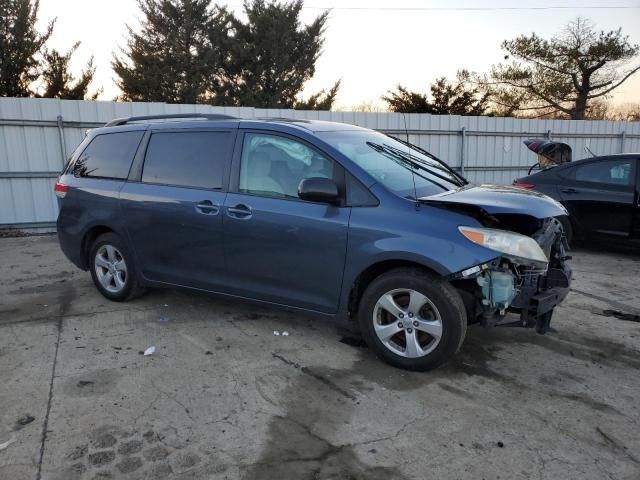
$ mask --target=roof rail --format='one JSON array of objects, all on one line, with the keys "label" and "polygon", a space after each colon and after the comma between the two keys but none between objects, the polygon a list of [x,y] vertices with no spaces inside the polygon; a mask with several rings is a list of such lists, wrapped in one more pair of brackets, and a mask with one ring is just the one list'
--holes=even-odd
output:
[{"label": "roof rail", "polygon": [[302,119],[287,117],[258,117],[254,120],[275,121],[295,123],[311,123],[311,121],[307,119]]},{"label": "roof rail", "polygon": [[124,125],[130,122],[153,120],[170,119],[193,118],[203,118],[209,120],[235,120],[237,117],[221,114],[186,113],[184,114],[166,114],[142,116],[135,116],[115,119],[107,123],[104,127],[108,127]]}]

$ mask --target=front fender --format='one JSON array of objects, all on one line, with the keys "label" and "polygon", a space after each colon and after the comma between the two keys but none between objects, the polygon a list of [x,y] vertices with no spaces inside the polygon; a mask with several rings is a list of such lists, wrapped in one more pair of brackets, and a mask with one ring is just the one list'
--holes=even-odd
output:
[{"label": "front fender", "polygon": [[339,311],[340,317],[348,315],[350,293],[358,277],[369,268],[382,262],[395,261],[414,264],[424,267],[444,277],[476,265],[491,261],[496,257],[496,253],[469,241],[458,230],[458,225],[480,226],[478,222],[472,218],[458,213],[433,207],[424,206],[417,210],[411,205],[400,215],[396,209],[386,211],[384,205],[374,208],[354,208],[350,219],[348,244]]}]

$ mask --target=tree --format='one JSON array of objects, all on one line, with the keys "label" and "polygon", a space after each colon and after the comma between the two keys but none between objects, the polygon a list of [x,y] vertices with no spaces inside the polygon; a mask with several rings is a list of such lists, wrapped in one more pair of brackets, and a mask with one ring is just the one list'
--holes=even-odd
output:
[{"label": "tree", "polygon": [[[45,67],[43,74],[44,90],[42,97],[78,100],[86,99],[95,100],[101,91],[96,92],[87,98],[88,88],[92,81],[96,70],[93,64],[93,56],[88,62],[77,81],[69,71],[69,63],[72,56],[79,46],[81,42],[77,42],[66,54],[61,54],[56,50],[46,51],[44,55]],[[75,81],[75,85],[71,84]]]},{"label": "tree", "polygon": [[480,92],[479,87],[473,84],[470,79],[470,75],[466,70],[458,71],[455,82],[448,82],[445,77],[438,78],[430,87],[431,100],[428,95],[410,91],[399,85],[396,92],[390,91],[388,95],[381,98],[388,103],[391,110],[395,112],[412,113],[426,113],[442,115],[485,115],[488,107],[489,94]]},{"label": "tree", "polygon": [[410,91],[401,85],[397,85],[395,93],[394,91],[389,91],[387,96],[383,96],[381,99],[388,103],[390,110],[394,112],[409,113],[432,113],[430,103],[426,94]]},{"label": "tree", "polygon": [[[299,0],[288,3],[267,2],[263,0],[245,0],[244,9],[247,19],[246,24],[235,18],[234,22],[235,40],[238,47],[234,52],[236,56],[234,63],[235,71],[229,72],[235,104],[267,108],[292,108],[300,103],[297,99],[305,83],[315,74],[315,65],[321,53],[324,29],[328,16],[328,11],[323,12],[308,25],[302,25],[299,18],[303,3]],[[329,96],[325,97],[322,108],[331,107],[339,86],[339,81],[328,92]],[[317,103],[322,95],[321,93],[311,99]]]},{"label": "tree", "polygon": [[351,112],[359,112],[370,113],[385,112],[386,108],[380,104],[371,100],[366,100],[350,107],[342,107],[338,109]]},{"label": "tree", "polygon": [[606,96],[640,69],[640,65],[627,67],[638,52],[638,45],[631,44],[627,36],[623,36],[620,29],[607,32],[596,32],[592,23],[586,19],[578,18],[567,25],[562,33],[547,40],[538,37],[535,33],[530,36],[520,36],[513,40],[503,42],[502,47],[507,53],[505,57],[510,63],[495,65],[483,82],[492,95],[492,100],[512,112],[539,110],[545,112],[559,112],[573,119],[583,119],[587,116],[590,103],[595,99]]},{"label": "tree", "polygon": [[629,121],[640,121],[640,103],[626,103],[615,105],[609,100],[596,99],[590,106],[587,118],[594,120],[606,120]]},{"label": "tree", "polygon": [[489,94],[480,92],[479,88],[471,83],[470,78],[470,74],[464,70],[457,72],[456,83],[448,83],[444,77],[437,80],[435,84],[432,84],[430,89],[432,98],[431,106],[434,114],[453,115],[471,115],[478,116],[485,115],[488,107]]},{"label": "tree", "polygon": [[53,31],[55,20],[50,22],[43,33],[39,33],[36,28],[39,6],[39,0],[35,0],[32,4],[30,0],[0,0],[0,96],[23,97],[31,96],[33,92],[28,87],[41,76],[41,64],[39,58],[42,54],[44,46]]},{"label": "tree", "polygon": [[209,103],[217,105],[245,105],[257,107],[304,108],[329,109],[336,98],[339,81],[331,89],[318,92],[305,101],[299,99],[304,83],[314,75],[316,61],[319,57],[327,12],[320,15],[309,25],[301,25],[299,18],[303,0],[283,4],[261,0],[245,1],[244,6],[247,21],[243,22],[223,7],[216,6],[209,8],[210,0],[137,0],[145,18],[140,32],[135,32],[129,27],[129,40],[121,55],[114,55],[112,66],[118,78],[116,82],[122,92],[121,101],[156,101],[174,103]]},{"label": "tree", "polygon": [[210,0],[137,0],[144,17],[141,30],[138,34],[128,27],[129,37],[123,59],[115,55],[111,65],[119,78],[115,82],[122,91],[121,99],[127,101],[158,101],[172,103],[197,103],[205,98],[207,81],[211,85],[211,79],[207,78],[214,69],[213,63],[215,59],[209,41],[213,29],[229,14],[222,8],[209,9]]},{"label": "tree", "polygon": [[611,119],[615,120],[632,121],[640,121],[640,103],[629,103],[631,102],[617,106],[614,110]]},{"label": "tree", "polygon": [[330,110],[334,103],[342,80],[338,80],[328,91],[324,89],[312,95],[306,100],[298,100],[294,103],[293,108],[299,110]]}]

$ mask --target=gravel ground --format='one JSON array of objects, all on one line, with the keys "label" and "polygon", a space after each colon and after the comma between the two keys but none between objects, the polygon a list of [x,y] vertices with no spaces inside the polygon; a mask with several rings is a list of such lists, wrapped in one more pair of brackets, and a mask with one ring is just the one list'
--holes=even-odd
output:
[{"label": "gravel ground", "polygon": [[[640,479],[640,326],[640,255],[582,250],[574,252],[574,290],[551,321],[556,331],[542,337],[527,329],[470,327],[462,352],[449,365],[429,373],[409,373],[386,366],[359,344],[343,339],[335,326],[302,316],[175,290],[152,291],[138,300],[123,304],[107,302],[93,287],[88,273],[77,270],[61,255],[55,236],[0,239],[0,479],[158,479],[162,478],[251,479],[413,479],[436,478],[477,479]],[[151,345],[157,348],[152,356],[140,354]]]}]

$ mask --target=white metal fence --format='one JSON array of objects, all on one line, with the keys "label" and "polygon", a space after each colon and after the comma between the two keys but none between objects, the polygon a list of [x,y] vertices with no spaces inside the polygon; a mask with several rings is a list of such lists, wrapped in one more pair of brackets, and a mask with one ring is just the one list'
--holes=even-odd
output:
[{"label": "white metal fence", "polygon": [[33,228],[51,228],[58,213],[52,189],[55,179],[72,151],[81,141],[87,129],[97,127],[117,117],[171,113],[223,113],[242,118],[275,117],[328,120],[354,124],[403,137],[408,133],[409,141],[431,152],[465,175],[471,181],[481,183],[510,183],[516,177],[525,175],[529,166],[535,162],[535,157],[521,142],[528,138],[545,137],[564,142],[572,146],[574,159],[583,158],[585,146],[598,154],[640,152],[640,122],[533,120],[506,118],[443,116],[419,114],[301,111],[274,109],[257,109],[246,107],[215,107],[204,105],[173,105],[158,103],[128,103],[6,98],[0,98],[0,227]]}]

